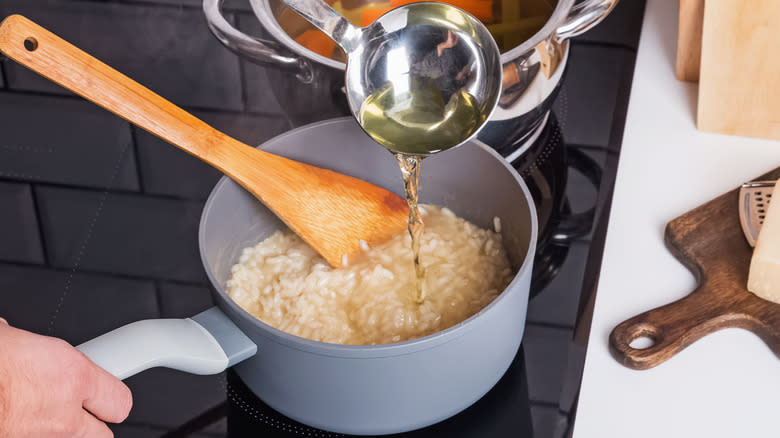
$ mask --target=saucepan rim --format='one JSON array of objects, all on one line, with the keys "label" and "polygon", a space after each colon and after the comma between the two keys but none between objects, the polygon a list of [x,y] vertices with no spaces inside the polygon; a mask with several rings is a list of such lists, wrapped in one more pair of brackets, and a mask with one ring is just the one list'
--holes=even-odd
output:
[{"label": "saucepan rim", "polygon": [[[204,249],[206,236],[205,225],[215,200],[226,185],[236,183],[224,175],[211,191],[202,211],[198,234],[199,251],[202,263],[211,284],[215,291],[222,299],[221,308],[223,303],[244,320],[252,323],[268,340],[283,344],[296,349],[316,354],[346,358],[372,358],[404,355],[443,344],[458,338],[478,322],[494,311],[511,292],[518,288],[524,288],[527,295],[530,288],[520,284],[526,276],[530,277],[537,242],[538,224],[537,212],[530,192],[521,176],[500,154],[480,141],[473,139],[460,147],[477,147],[488,153],[506,169],[521,188],[529,211],[530,231],[528,246],[520,267],[515,273],[511,281],[494,300],[478,312],[461,322],[445,329],[423,337],[395,343],[371,345],[345,345],[312,340],[288,333],[274,327],[253,316],[236,303],[227,293],[224,286],[217,281],[207,261]],[[332,124],[343,124],[346,120],[355,123],[353,117],[344,117],[317,122],[299,127],[272,138],[257,147],[262,150],[271,143],[307,130],[315,129]]]}]

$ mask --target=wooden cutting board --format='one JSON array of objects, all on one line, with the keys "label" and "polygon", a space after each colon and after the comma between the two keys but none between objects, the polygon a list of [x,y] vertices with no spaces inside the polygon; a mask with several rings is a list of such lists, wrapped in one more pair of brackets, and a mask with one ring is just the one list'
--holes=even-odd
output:
[{"label": "wooden cutting board", "polygon": [[[674,256],[696,275],[699,286],[687,296],[679,300],[636,316],[616,326],[610,335],[609,344],[612,355],[625,366],[636,369],[647,369],[662,363],[703,336],[724,328],[742,328],[757,334],[780,359],[780,305],[762,299],[747,291],[746,287],[752,249],[748,244],[740,227],[738,210],[739,192],[737,188],[671,221],[665,229],[665,243]],[[630,343],[641,337],[650,338],[654,343],[646,349],[631,348]],[[774,180],[780,178],[780,168],[754,179],[759,180]]]}]

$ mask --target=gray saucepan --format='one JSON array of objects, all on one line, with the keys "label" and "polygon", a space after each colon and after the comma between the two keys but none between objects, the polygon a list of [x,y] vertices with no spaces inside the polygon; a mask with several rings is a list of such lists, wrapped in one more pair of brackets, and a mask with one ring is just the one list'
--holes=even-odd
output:
[{"label": "gray saucepan", "polygon": [[[216,374],[230,366],[259,398],[286,416],[314,427],[347,434],[383,434],[407,431],[436,423],[461,411],[483,396],[502,376],[516,354],[523,335],[537,230],[536,212],[529,192],[521,177],[495,151],[475,140],[461,147],[426,159],[422,175],[422,201],[449,207],[459,215],[483,227],[492,227],[494,216],[501,219],[503,241],[516,274],[510,284],[489,306],[460,324],[434,334],[406,342],[369,346],[353,346],[322,343],[287,334],[258,320],[234,303],[225,292],[225,284],[243,248],[257,243],[284,226],[267,208],[226,176],[214,188],[203,211],[198,235],[203,265],[212,284],[217,306],[189,319],[159,319],[134,322],[78,346],[79,350],[113,374],[123,379],[151,367],[163,366],[199,374]],[[310,124],[272,139],[260,147],[277,154],[361,178],[400,193],[403,187],[395,158],[365,135],[351,117]]]}]

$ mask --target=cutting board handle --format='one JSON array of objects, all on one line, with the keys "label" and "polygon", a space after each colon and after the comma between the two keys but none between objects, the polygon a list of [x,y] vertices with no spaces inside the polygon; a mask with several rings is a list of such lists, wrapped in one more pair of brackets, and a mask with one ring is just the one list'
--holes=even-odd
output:
[{"label": "cutting board handle", "polygon": [[[707,334],[727,326],[722,319],[733,317],[735,315],[724,315],[721,309],[708,298],[707,285],[702,285],[692,293],[679,300],[643,313],[629,319],[616,326],[610,334],[609,343],[611,354],[625,366],[638,370],[651,368],[667,360],[686,347]],[[632,348],[631,343],[640,338],[649,338],[653,343],[646,348]]]}]

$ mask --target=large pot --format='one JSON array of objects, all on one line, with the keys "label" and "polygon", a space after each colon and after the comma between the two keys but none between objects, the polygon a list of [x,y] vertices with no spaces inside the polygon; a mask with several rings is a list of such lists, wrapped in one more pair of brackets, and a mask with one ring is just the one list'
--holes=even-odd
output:
[{"label": "large pot", "polygon": [[[249,0],[256,16],[269,38],[265,40],[249,36],[234,28],[221,14],[222,0],[203,0],[204,12],[211,30],[222,43],[238,54],[260,64],[274,66],[268,73],[273,92],[293,123],[297,125],[335,116],[349,114],[343,89],[345,64],[336,51],[330,58],[316,53],[296,41],[290,33],[313,29],[279,0]],[[503,146],[506,141],[519,141],[532,133],[541,123],[551,105],[564,71],[568,55],[567,39],[582,33],[599,23],[613,8],[618,0],[585,0],[575,5],[573,0],[558,0],[549,18],[540,30],[520,44],[504,51],[501,56],[504,73],[503,88],[498,107],[479,138],[493,147]],[[340,0],[356,8],[378,0]]]},{"label": "large pot", "polygon": [[[518,350],[523,334],[537,231],[536,212],[529,191],[519,174],[494,150],[475,140],[460,147],[427,159],[422,174],[422,201],[449,207],[463,217],[483,227],[491,227],[495,216],[501,218],[503,241],[516,274],[510,284],[489,306],[460,324],[419,339],[392,344],[369,346],[348,346],[318,342],[287,334],[258,320],[234,303],[225,292],[226,281],[243,248],[257,243],[284,226],[268,209],[226,176],[214,188],[204,208],[199,231],[199,245],[205,269],[212,284],[217,306],[190,319],[147,320],[129,324],[79,346],[93,361],[121,379],[153,366],[164,366],[200,374],[212,374],[234,365],[239,376],[258,397],[282,414],[313,427],[349,434],[383,434],[407,431],[438,422],[461,411],[483,396],[505,372]],[[392,156],[366,136],[351,117],[313,124],[276,137],[262,146],[264,150],[355,176],[401,192],[400,173]]]}]

